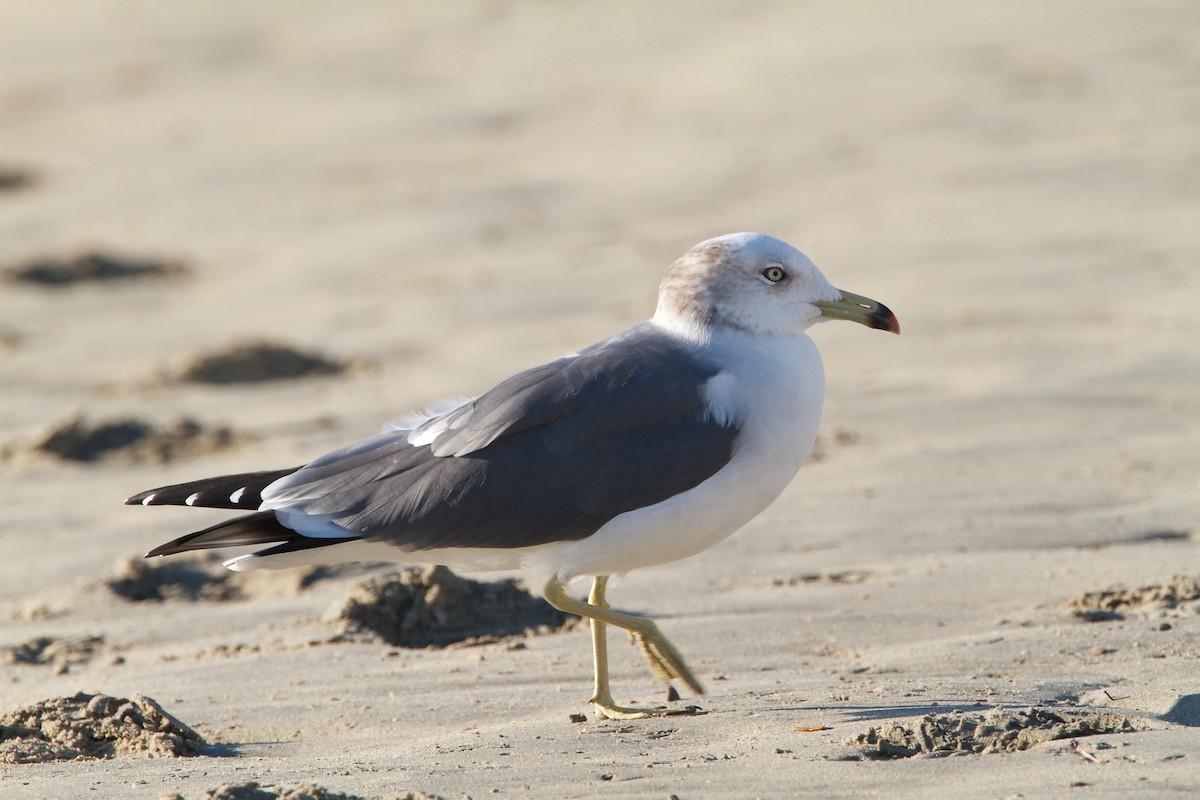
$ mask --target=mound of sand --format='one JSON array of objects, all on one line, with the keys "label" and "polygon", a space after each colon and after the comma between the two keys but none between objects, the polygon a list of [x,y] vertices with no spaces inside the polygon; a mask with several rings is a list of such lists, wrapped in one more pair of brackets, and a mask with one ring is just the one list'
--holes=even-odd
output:
[{"label": "mound of sand", "polygon": [[345,633],[369,632],[391,645],[410,648],[441,647],[457,644],[479,644],[559,630],[577,624],[578,618],[561,612],[520,588],[515,580],[486,583],[461,578],[445,567],[435,566],[422,569],[412,568],[361,582],[355,586],[337,616]]},{"label": "mound of sand", "polygon": [[104,649],[104,636],[84,635],[73,637],[37,637],[16,645],[0,647],[0,663],[11,665],[21,664],[34,665],[49,665],[54,667],[56,673],[62,674],[68,671],[71,665],[89,662]]},{"label": "mound of sand", "polygon": [[172,277],[186,274],[187,270],[180,262],[123,256],[92,251],[64,257],[45,257],[35,258],[7,269],[4,274],[8,281],[50,288],[62,288],[84,283],[103,283],[138,279]]},{"label": "mound of sand", "polygon": [[192,557],[150,560],[139,558],[130,558],[119,563],[115,574],[104,580],[103,585],[121,598],[134,602],[191,601],[226,601],[244,598],[241,588],[233,579],[235,575],[224,568],[220,558],[210,553]]},{"label": "mound of sand", "polygon": [[[335,792],[314,784],[289,788],[273,785],[264,786],[252,781],[239,784],[225,784],[205,793],[204,800],[366,800],[360,796]],[[441,800],[436,796],[416,792],[407,792],[400,795],[394,795],[386,800]],[[177,794],[161,795],[160,800],[185,800],[184,796]]]},{"label": "mound of sand", "polygon": [[286,570],[249,573],[234,573],[225,568],[220,557],[209,551],[188,556],[150,559],[133,557],[118,562],[112,575],[102,581],[101,586],[125,600],[136,602],[184,601],[189,602],[222,602],[260,597],[278,597],[304,592],[322,581],[337,580],[360,574],[372,566],[358,564],[318,565]]},{"label": "mound of sand", "polygon": [[38,180],[37,173],[30,169],[16,165],[4,164],[0,166],[0,192],[14,192],[31,188],[37,184]]},{"label": "mound of sand", "polygon": [[139,757],[156,758],[185,756],[200,752],[207,745],[196,732],[169,714],[153,699],[137,694],[130,699],[81,692],[72,697],[50,699],[0,717],[0,763],[27,763]]},{"label": "mound of sand", "polygon": [[157,426],[142,420],[131,418],[92,423],[82,416],[77,416],[51,430],[33,443],[31,450],[63,460],[80,462],[119,461],[124,463],[167,462],[180,458],[193,457],[233,446],[237,437],[230,428],[223,426],[207,426],[188,418]]},{"label": "mound of sand", "polygon": [[1149,617],[1182,616],[1192,616],[1200,613],[1200,577],[1190,576],[1176,576],[1166,583],[1131,588],[1119,585],[1103,590],[1086,593],[1070,602],[1069,607],[1073,615],[1089,622],[1124,619],[1127,614]]},{"label": "mound of sand", "polygon": [[179,380],[211,384],[249,383],[337,374],[347,369],[345,364],[316,353],[304,352],[285,345],[268,342],[252,342],[233,345],[209,354],[198,356],[183,365],[178,372]]},{"label": "mound of sand", "polygon": [[956,713],[941,716],[927,715],[913,728],[899,722],[888,722],[846,740],[845,744],[862,748],[863,755],[870,758],[902,758],[920,755],[942,756],[950,754],[1012,752],[1024,750],[1047,741],[1095,735],[1133,732],[1146,729],[1145,722],[1124,715],[1103,713],[1059,713],[1036,708],[1020,710],[999,709],[973,714]]}]

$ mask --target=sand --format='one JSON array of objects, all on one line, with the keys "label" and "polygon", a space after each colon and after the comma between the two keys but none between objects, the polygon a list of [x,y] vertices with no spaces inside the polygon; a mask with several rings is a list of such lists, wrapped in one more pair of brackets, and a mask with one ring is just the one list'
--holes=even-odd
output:
[{"label": "sand", "polygon": [[[1079,741],[1084,737],[1128,733],[1146,729],[1148,725],[1138,718],[1118,714],[1054,712],[1038,709],[1011,710],[996,708],[985,713],[965,714],[960,711],[953,715],[927,715],[911,728],[899,723],[891,722],[869,728],[866,732],[849,738],[845,743],[851,746],[861,746],[865,758],[905,758],[920,755],[938,755],[993,753],[1024,751],[1047,742],[1070,739],[1070,747],[1077,749],[1088,745]],[[1101,747],[1108,749],[1113,746],[1102,742]]]},{"label": "sand", "polygon": [[[0,667],[0,715],[84,695],[149,699],[208,743],[196,755],[0,764],[5,798],[210,796],[225,790],[399,798],[409,791],[444,797],[1178,797],[1200,792],[1199,490],[1200,225],[1199,8],[1193,2],[957,2],[441,3],[31,3],[0,0]],[[207,474],[294,466],[440,397],[464,395],[646,318],[662,268],[696,240],[736,230],[762,230],[800,245],[838,286],[888,303],[904,324],[901,338],[836,323],[813,331],[826,360],[829,390],[819,453],[774,507],[722,545],[686,561],[632,574],[609,590],[615,606],[654,616],[706,685],[702,716],[616,723],[594,718],[588,634],[583,626],[455,647],[407,648],[343,631],[338,617],[360,582],[383,578],[377,568],[225,578],[131,574],[128,559],[224,516],[203,510],[123,507],[130,493]],[[974,745],[982,733],[1011,726],[1035,739],[1053,719],[1129,721],[1008,753]],[[617,701],[666,702],[634,648],[612,636]],[[869,758],[883,731],[897,753],[937,728],[959,754]],[[166,591],[137,603],[108,586],[120,575]]]},{"label": "sand", "polygon": [[69,761],[73,762],[132,757],[159,758],[183,757],[203,750],[207,744],[198,734],[163,710],[152,698],[136,695],[132,699],[80,692],[70,697],[52,699],[0,716],[0,763],[17,764]]},{"label": "sand", "polygon": [[349,593],[336,617],[344,634],[361,634],[394,646],[409,648],[444,647],[455,645],[477,646],[569,629],[580,623],[580,619],[551,607],[539,597],[523,590],[515,580],[481,581],[465,579],[442,565],[422,568],[411,568],[359,582]]}]

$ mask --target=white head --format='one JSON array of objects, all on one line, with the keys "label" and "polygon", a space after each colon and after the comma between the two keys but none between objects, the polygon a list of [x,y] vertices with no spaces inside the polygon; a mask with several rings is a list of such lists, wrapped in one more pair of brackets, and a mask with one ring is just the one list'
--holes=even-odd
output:
[{"label": "white head", "polygon": [[715,328],[735,329],[761,336],[795,336],[825,318],[850,319],[869,326],[899,333],[899,327],[892,312],[877,302],[836,289],[803,253],[784,242],[761,233],[734,233],[698,243],[669,267],[659,288],[658,304],[654,320],[670,328],[691,331],[703,335]]}]

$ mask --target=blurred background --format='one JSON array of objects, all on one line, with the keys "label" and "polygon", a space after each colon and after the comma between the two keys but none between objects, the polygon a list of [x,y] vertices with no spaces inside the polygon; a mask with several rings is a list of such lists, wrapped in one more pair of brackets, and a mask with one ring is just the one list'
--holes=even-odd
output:
[{"label": "blurred background", "polygon": [[[326,779],[377,797],[405,782],[455,796],[500,791],[583,797],[656,755],[638,779],[664,797],[689,780],[703,794],[791,796],[799,785],[830,795],[967,796],[986,784],[1031,797],[1098,784],[1115,797],[1193,784],[1197,707],[1200,437],[1200,5],[1195,0],[829,1],[522,2],[0,0],[0,659],[21,642],[83,642],[85,652],[61,663],[4,667],[0,711],[85,689],[156,696],[226,751],[194,768],[164,758],[103,768],[65,763],[23,773],[26,796],[120,795],[130,784],[196,796],[221,778]],[[583,631],[470,651],[391,651],[330,643],[328,611],[346,583],[279,572],[260,585],[207,564],[209,585],[248,599],[135,603],[107,589],[178,560],[141,561],[147,549],[227,516],[202,509],[126,508],[121,500],[142,489],[206,476],[301,464],[438,398],[477,394],[505,377],[647,319],[663,269],[696,241],[738,230],[760,230],[800,246],[838,287],[886,302],[903,323],[900,338],[845,324],[815,328],[829,378],[818,452],[777,504],[729,540],[694,558],[633,574],[611,598],[622,607],[654,614],[709,684],[713,716],[648,736],[566,723],[566,711],[586,709],[588,654]],[[846,739],[869,722],[987,704],[1076,704],[1128,707],[1164,730],[1121,738],[1118,750],[1028,754],[1017,771],[1009,759],[917,759],[900,768],[846,762]],[[635,651],[621,646],[613,666],[632,693],[651,686]]]},{"label": "blurred background", "polygon": [[[1087,542],[1144,530],[1191,531],[1197,482],[1197,261],[1200,251],[1200,6],[1192,2],[752,2],[172,3],[96,0],[79,3],[1,2],[0,55],[0,369],[5,516],[72,541],[78,526],[146,533],[162,526],[117,505],[130,492],[210,470],[263,468],[301,461],[441,396],[477,393],[503,377],[647,318],[663,268],[696,241],[735,230],[767,231],[804,249],[837,285],[887,302],[905,326],[898,341],[837,325],[815,331],[829,370],[827,426],[847,448],[842,470],[812,475],[824,502],[863,512],[845,533],[888,519],[890,547],[951,546],[973,531],[1004,545],[1045,541]],[[324,358],[339,375],[275,381],[189,379],[198,362],[266,342],[284,356]],[[120,444],[150,430],[168,438],[144,452],[115,447],[58,458],[48,440],[85,438],[112,420],[134,427],[99,431]],[[217,444],[178,448],[180,420],[192,421]],[[789,493],[795,514],[813,512],[812,492]],[[87,537],[80,555],[108,552],[102,537]]]}]

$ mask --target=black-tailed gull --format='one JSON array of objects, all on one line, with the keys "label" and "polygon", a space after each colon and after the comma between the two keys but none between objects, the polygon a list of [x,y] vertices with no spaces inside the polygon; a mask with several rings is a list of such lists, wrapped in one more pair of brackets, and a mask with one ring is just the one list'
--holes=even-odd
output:
[{"label": "black-tailed gull", "polygon": [[[217,547],[270,546],[225,562],[235,571],[333,561],[384,560],[439,564],[470,570],[522,570],[545,581],[542,595],[556,608],[591,619],[595,665],[594,705],[604,717],[625,718],[678,713],[675,709],[618,707],[609,691],[605,625],[627,629],[638,642],[653,672],[666,683],[678,679],[697,695],[704,692],[683,659],[651,620],[610,609],[604,597],[608,576],[684,558],[719,543],[765,509],[784,489],[810,454],[817,432],[824,394],[823,364],[805,329],[824,319],[844,319],[898,334],[900,326],[891,311],[875,301],[834,288],[806,256],[786,243],[760,233],[738,233],[703,241],[669,267],[660,287],[657,309],[650,320],[579,351],[515,375],[484,394],[445,411],[413,420],[297,468],[223,476],[146,491],[125,501],[130,504],[216,507],[252,512],[154,548],[149,557]],[[569,596],[563,584],[576,576],[594,577],[587,602]]]}]

